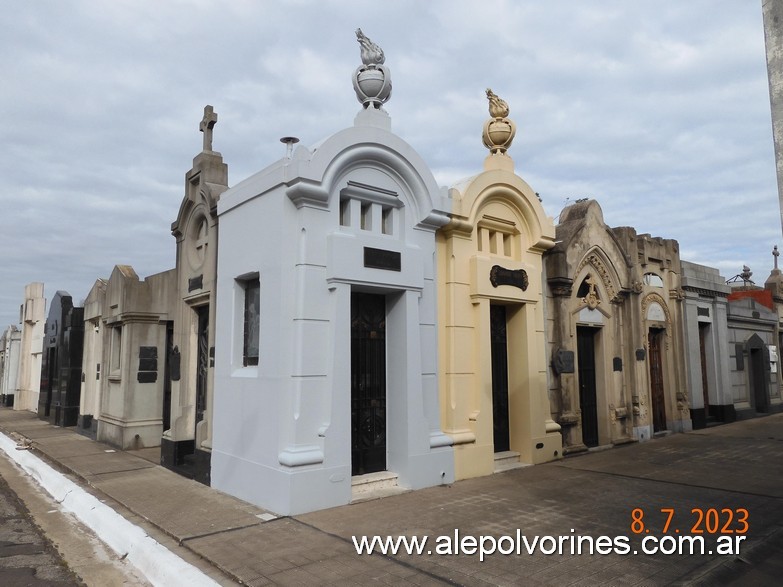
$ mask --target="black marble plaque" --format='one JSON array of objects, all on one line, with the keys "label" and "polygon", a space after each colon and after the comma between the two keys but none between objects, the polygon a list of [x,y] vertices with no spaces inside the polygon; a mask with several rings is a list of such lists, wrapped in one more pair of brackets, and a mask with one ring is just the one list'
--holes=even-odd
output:
[{"label": "black marble plaque", "polygon": [[138,383],[155,383],[157,380],[157,371],[139,371],[137,377]]},{"label": "black marble plaque", "polygon": [[198,289],[202,289],[203,285],[203,274],[190,278],[188,282],[188,293]]},{"label": "black marble plaque", "polygon": [[179,381],[181,377],[181,373],[180,364],[181,355],[176,345],[169,353],[169,363],[170,379],[173,381]]},{"label": "black marble plaque", "polygon": [[399,252],[368,247],[364,247],[364,267],[393,271],[401,271],[401,253]]},{"label": "black marble plaque", "polygon": [[153,383],[157,381],[157,372],[158,368],[157,359],[157,347],[149,346],[141,346],[139,349],[139,364],[137,377],[138,383]]},{"label": "black marble plaque", "polygon": [[157,371],[157,359],[153,358],[139,358],[139,371]]},{"label": "black marble plaque", "polygon": [[553,354],[552,363],[552,368],[556,375],[563,373],[574,373],[574,352],[560,349]]},{"label": "black marble plaque", "polygon": [[735,343],[735,349],[736,371],[744,371],[744,345],[741,343]]},{"label": "black marble plaque", "polygon": [[151,346],[141,346],[139,349],[139,357],[144,359],[151,358],[157,358],[157,347]]},{"label": "black marble plaque", "polygon": [[527,274],[523,269],[515,270],[507,269],[495,264],[490,271],[490,281],[494,288],[503,285],[510,285],[519,288],[524,291],[528,288],[528,278]]},{"label": "black marble plaque", "polygon": [[620,357],[614,357],[613,360],[613,371],[620,372],[622,371],[622,358]]},{"label": "black marble plaque", "polygon": [[710,317],[710,312],[709,308],[698,307],[697,310],[697,315],[700,316]]},{"label": "black marble plaque", "polygon": [[641,361],[645,360],[646,354],[646,349],[642,348],[638,348],[640,349],[636,349],[636,354],[635,352],[636,359],[637,361]]}]

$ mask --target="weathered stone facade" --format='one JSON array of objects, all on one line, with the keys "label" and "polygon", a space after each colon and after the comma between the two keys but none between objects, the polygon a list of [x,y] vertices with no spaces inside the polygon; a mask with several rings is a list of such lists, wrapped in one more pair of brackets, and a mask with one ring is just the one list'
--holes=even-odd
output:
[{"label": "weathered stone facade", "polygon": [[781,218],[781,222],[783,226],[783,3],[779,0],[763,0],[762,7],[768,76],[771,108],[773,137],[774,143]]},{"label": "weathered stone facade", "polygon": [[576,452],[590,447],[649,439],[656,432],[689,430],[691,426],[685,375],[684,347],[681,328],[682,298],[679,252],[676,241],[639,235],[630,227],[609,228],[604,222],[600,207],[594,200],[583,200],[563,209],[557,229],[557,245],[545,255],[546,275],[548,286],[548,333],[551,374],[550,395],[553,417],[562,425],[565,451]]},{"label": "weathered stone facade", "polygon": [[729,380],[736,418],[741,419],[781,410],[781,393],[777,363],[778,349],[779,315],[773,308],[772,298],[769,291],[758,288],[744,290],[734,290],[729,299],[727,316],[729,355]]},{"label": "weathered stone facade", "polygon": [[172,358],[177,376],[171,380],[170,425],[164,432],[162,443],[162,465],[175,469],[185,467],[189,475],[209,485],[212,438],[211,423],[214,385],[216,285],[218,241],[218,223],[217,204],[228,183],[228,170],[220,153],[212,150],[212,133],[217,117],[211,106],[206,106],[200,129],[204,134],[203,149],[194,159],[192,168],[185,176],[185,194],[176,219],[171,227],[176,243],[176,304],[171,315],[173,321]]},{"label": "weathered stone facade", "polygon": [[10,325],[3,333],[0,337],[0,405],[7,407],[13,407],[16,391],[21,349],[21,333],[16,326]]},{"label": "weathered stone facade", "polygon": [[34,411],[38,411],[43,341],[44,337],[46,301],[44,297],[44,283],[35,282],[25,286],[24,299],[20,309],[21,339],[21,346],[14,409]]},{"label": "weathered stone facade", "polygon": [[97,417],[100,412],[101,387],[106,374],[101,372],[104,365],[103,354],[103,341],[105,329],[101,319],[104,309],[107,280],[98,277],[84,302],[84,345],[82,359],[82,379],[80,393],[80,403],[77,430],[81,433],[93,439],[97,438]]},{"label": "weathered stone facade", "polygon": [[682,288],[685,294],[684,319],[684,337],[686,353],[686,369],[692,425],[694,429],[704,428],[709,423],[734,421],[735,416],[729,376],[729,349],[727,320],[728,298],[731,289],[716,269],[688,262],[682,260]]},{"label": "weathered stone facade", "polygon": [[[643,360],[637,351],[643,348],[639,320],[639,285],[634,283],[633,264],[617,235],[605,224],[600,206],[593,199],[575,203],[562,211],[556,230],[557,245],[545,255],[548,290],[547,306],[549,353],[551,373],[550,400],[553,415],[563,428],[564,449],[571,454],[589,447],[630,442],[634,437],[634,429],[646,416],[647,397],[639,383],[644,381],[639,365]],[[648,439],[651,434],[642,431],[639,438]]]},{"label": "weathered stone facade", "polygon": [[169,316],[174,305],[176,280],[174,270],[152,275],[141,281],[130,266],[119,265],[115,267],[106,284],[100,321],[101,340],[93,346],[94,351],[100,350],[101,361],[100,386],[97,419],[97,440],[125,449],[136,449],[160,445],[167,409],[166,401],[169,382],[167,375],[167,351],[171,345],[172,332]]}]

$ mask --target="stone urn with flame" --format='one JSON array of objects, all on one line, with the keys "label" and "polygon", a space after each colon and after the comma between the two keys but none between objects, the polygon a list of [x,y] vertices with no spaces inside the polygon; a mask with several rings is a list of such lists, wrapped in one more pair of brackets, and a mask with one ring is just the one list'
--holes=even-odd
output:
[{"label": "stone urn with flame", "polygon": [[493,93],[491,89],[487,89],[486,94],[489,101],[489,111],[491,118],[485,122],[482,136],[484,145],[490,150],[492,154],[504,154],[513,141],[516,131],[516,126],[513,121],[508,118],[509,112],[508,104]]},{"label": "stone urn with flame", "polygon": [[356,29],[356,35],[361,47],[361,57],[363,65],[356,70],[353,76],[353,83],[357,98],[362,103],[364,108],[372,108],[379,109],[390,98],[392,89],[390,70],[384,65],[385,57],[382,49],[362,33],[361,29]]}]

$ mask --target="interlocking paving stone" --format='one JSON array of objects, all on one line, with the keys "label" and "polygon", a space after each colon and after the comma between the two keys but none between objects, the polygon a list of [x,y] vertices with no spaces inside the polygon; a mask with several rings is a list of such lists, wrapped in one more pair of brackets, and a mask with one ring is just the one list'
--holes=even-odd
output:
[{"label": "interlocking paving stone", "polygon": [[[264,511],[124,452],[95,454],[96,443],[66,440],[58,435],[71,433],[22,417],[16,420],[0,409],[0,428],[29,431],[39,437],[33,448],[69,466],[93,486],[178,539],[191,550],[248,585],[299,584],[346,585],[386,584],[439,585],[574,585],[763,584],[781,576],[779,559],[783,549],[783,414],[568,458],[562,461],[308,514],[264,522],[255,516]],[[593,555],[493,554],[480,563],[478,555],[356,555],[351,535],[428,536],[431,542],[441,535],[499,536],[520,533],[528,537],[549,535],[630,536],[632,548],[638,549],[642,536],[631,533],[631,510],[640,507],[653,534],[660,536],[664,517],[660,508],[675,508],[673,526],[688,534],[694,522],[691,508],[730,508],[748,508],[751,528],[743,545],[743,566],[734,562],[735,557],[697,556]],[[103,471],[142,464],[144,469],[111,473]],[[86,452],[77,455],[80,443]]]}]

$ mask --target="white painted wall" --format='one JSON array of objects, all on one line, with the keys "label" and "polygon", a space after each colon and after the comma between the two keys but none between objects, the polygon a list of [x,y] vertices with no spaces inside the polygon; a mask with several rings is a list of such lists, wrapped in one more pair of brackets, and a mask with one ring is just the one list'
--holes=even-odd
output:
[{"label": "white painted wall", "polygon": [[[350,292],[365,291],[387,296],[387,469],[398,474],[400,485],[414,489],[453,481],[452,441],[440,431],[437,380],[437,354],[434,276],[435,230],[446,222],[439,191],[428,168],[411,147],[390,132],[386,113],[363,111],[357,118],[357,125],[335,134],[312,151],[303,148],[222,194],[218,210],[222,236],[218,252],[217,323],[231,326],[216,329],[214,428],[212,486],[281,514],[296,514],[351,502],[350,347]],[[258,367],[242,367],[243,289],[237,278],[257,273],[260,281],[260,354]],[[340,193],[373,204],[373,212],[380,212],[380,204],[396,203],[393,234],[382,234],[379,216],[363,231],[353,217],[350,226],[340,226]],[[400,252],[400,272],[363,267],[364,246]]]}]

